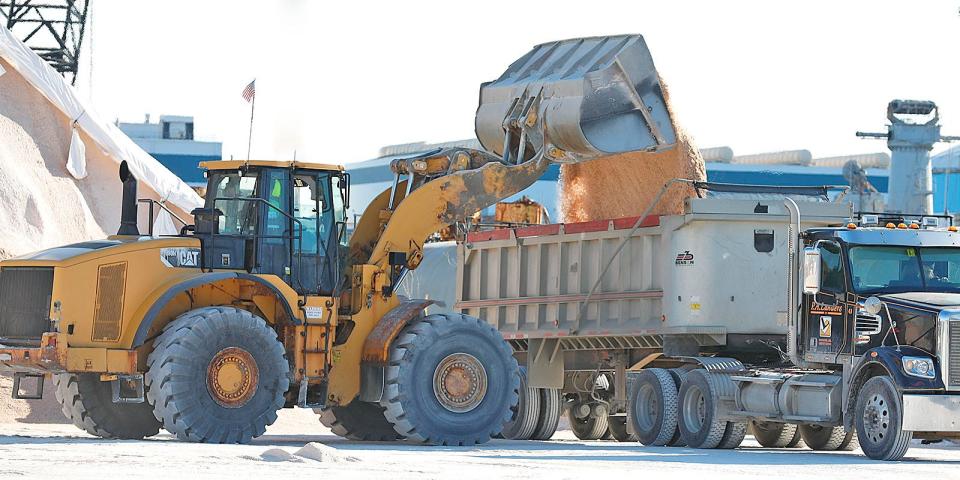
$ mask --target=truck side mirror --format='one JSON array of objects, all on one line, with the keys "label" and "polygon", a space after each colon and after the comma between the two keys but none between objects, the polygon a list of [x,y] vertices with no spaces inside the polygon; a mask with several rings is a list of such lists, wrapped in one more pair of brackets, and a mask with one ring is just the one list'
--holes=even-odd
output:
[{"label": "truck side mirror", "polygon": [[814,247],[808,247],[804,249],[803,264],[803,293],[809,295],[815,295],[819,293],[821,281],[821,255],[818,249]]}]

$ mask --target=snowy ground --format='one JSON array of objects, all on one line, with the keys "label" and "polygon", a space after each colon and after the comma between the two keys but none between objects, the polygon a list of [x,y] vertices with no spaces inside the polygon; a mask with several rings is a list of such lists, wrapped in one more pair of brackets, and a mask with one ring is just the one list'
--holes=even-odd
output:
[{"label": "snowy ground", "polygon": [[[559,432],[552,442],[493,441],[478,447],[429,447],[400,443],[366,443],[346,441],[331,434],[307,411],[286,410],[277,423],[251,445],[212,445],[181,443],[164,434],[146,441],[114,441],[95,439],[68,425],[0,424],[0,478],[114,478],[135,473],[139,478],[278,478],[292,474],[309,475],[303,478],[445,478],[493,480],[499,478],[592,478],[641,474],[646,478],[695,478],[699,479],[750,478],[809,478],[866,477],[872,480],[914,478],[942,479],[959,478],[960,447],[914,446],[903,462],[887,463],[870,461],[857,452],[816,453],[803,449],[788,450],[760,448],[750,437],[740,449],[732,451],[698,450],[683,448],[649,448],[634,444],[603,441],[585,442],[576,440],[569,431]],[[309,442],[325,443],[345,458],[338,462],[317,461],[270,450],[279,448],[292,455]]]}]

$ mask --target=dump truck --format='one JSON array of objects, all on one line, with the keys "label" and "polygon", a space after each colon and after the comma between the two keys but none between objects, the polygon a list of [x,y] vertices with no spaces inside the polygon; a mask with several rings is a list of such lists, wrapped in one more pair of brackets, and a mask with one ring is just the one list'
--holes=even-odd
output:
[{"label": "dump truck", "polygon": [[[930,441],[960,438],[960,232],[937,218],[857,218],[851,206],[828,188],[758,187],[691,182],[702,195],[686,200],[684,214],[474,232],[456,247],[457,283],[453,311],[481,318],[497,328],[510,343],[526,375],[513,424],[540,425],[554,421],[557,401],[544,408],[545,391],[560,392],[574,433],[581,438],[613,437],[654,446],[686,446],[698,448],[736,448],[749,429],[763,447],[780,448],[805,444],[813,450],[851,450],[858,445],[869,458],[884,460],[902,459],[913,438]],[[530,435],[531,429],[518,427],[511,431]]]},{"label": "dump truck", "polygon": [[[315,407],[321,421],[339,435],[360,440],[407,439],[431,444],[460,445],[481,443],[500,432],[518,399],[518,366],[500,332],[474,316],[424,313],[433,300],[400,297],[395,287],[422,262],[425,240],[435,232],[531,185],[554,162],[580,162],[620,152],[671,148],[673,133],[655,68],[642,36],[628,35],[552,42],[538,47],[512,65],[498,81],[482,86],[475,130],[486,141],[500,145],[492,151],[449,148],[391,162],[395,181],[368,205],[348,240],[346,212],[350,197],[350,176],[342,166],[294,160],[228,160],[204,162],[208,184],[205,202],[176,236],[158,236],[138,218],[137,173],[121,163],[122,217],[118,233],[108,239],[64,245],[0,262],[0,370],[15,374],[14,398],[41,396],[44,378],[52,377],[64,414],[78,427],[103,438],[145,438],[164,428],[183,441],[244,443],[264,433],[282,407]],[[165,209],[161,203],[146,201],[151,211]]]}]

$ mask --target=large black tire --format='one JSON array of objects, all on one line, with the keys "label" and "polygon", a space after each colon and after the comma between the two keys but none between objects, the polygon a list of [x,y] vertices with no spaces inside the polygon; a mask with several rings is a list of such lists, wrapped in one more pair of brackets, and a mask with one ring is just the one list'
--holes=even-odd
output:
[{"label": "large black tire", "polygon": [[683,440],[689,447],[708,449],[717,448],[722,442],[727,426],[727,422],[718,419],[717,404],[719,396],[719,388],[713,375],[703,370],[695,370],[688,373],[684,379],[679,391],[680,405],[680,411],[678,423]]},{"label": "large black tire", "polygon": [[520,371],[520,384],[518,402],[513,408],[513,412],[511,420],[504,425],[502,434],[503,438],[515,440],[527,440],[531,439],[536,429],[541,411],[540,404],[541,395],[538,388],[531,388],[527,386],[527,380],[526,369],[521,366]]},{"label": "large black tire", "polygon": [[56,389],[55,394],[63,413],[74,425],[90,434],[104,438],[129,439],[140,439],[156,435],[162,425],[153,415],[152,409],[148,403],[113,403],[111,382],[101,382],[98,374],[82,373],[80,374],[62,374],[52,375]]},{"label": "large black tire", "polygon": [[381,404],[385,409],[385,415],[400,435],[417,442],[441,445],[472,445],[486,442],[493,436],[499,434],[512,415],[511,407],[518,402],[519,370],[510,347],[493,327],[478,318],[459,314],[434,314],[411,322],[400,333],[391,346],[385,382],[385,389]]},{"label": "large black tire", "polygon": [[723,436],[717,448],[722,449],[733,449],[739,447],[746,435],[747,427],[747,422],[727,422],[726,428]]},{"label": "large black tire", "polygon": [[[148,357],[148,370],[145,377],[148,388],[148,399],[164,428],[182,440],[212,443],[248,443],[251,439],[263,434],[267,426],[276,420],[278,410],[284,406],[284,394],[289,388],[289,366],[276,333],[263,320],[247,311],[230,307],[206,307],[186,312],[167,325],[154,343],[154,350]],[[222,380],[233,382],[229,385],[218,383],[223,366],[229,366],[240,379]]]},{"label": "large black tire", "polygon": [[638,440],[643,444],[649,446],[662,446],[667,445],[676,437],[678,417],[678,394],[675,379],[668,370],[657,368],[643,370],[636,378],[628,400],[629,417]]},{"label": "large black tire", "polygon": [[589,416],[585,418],[577,418],[574,413],[578,405],[574,405],[568,412],[568,419],[572,430],[575,436],[581,440],[596,440],[604,438],[608,433],[609,424],[607,416]]},{"label": "large black tire", "polygon": [[543,388],[539,388],[540,400],[540,412],[536,427],[531,437],[534,440],[550,440],[555,433],[558,427],[563,407],[563,400],[562,395],[559,389]]},{"label": "large black tire", "polygon": [[392,441],[402,439],[393,426],[384,416],[384,408],[378,404],[355,400],[346,406],[336,406],[319,410],[319,418],[321,423],[337,435],[351,440],[364,441]]},{"label": "large black tire", "polygon": [[804,443],[812,450],[823,451],[848,450],[855,448],[855,431],[846,432],[842,426],[832,427],[825,427],[816,425],[804,424],[798,428]]},{"label": "large black tire", "polygon": [[626,416],[620,415],[622,416],[608,416],[608,431],[610,436],[615,440],[619,442],[638,442],[637,434],[628,432],[627,420]]},{"label": "large black tire", "polygon": [[750,421],[750,431],[761,446],[769,448],[792,448],[798,446],[801,441],[801,435],[796,424],[789,424],[769,422]]},{"label": "large black tire", "polygon": [[914,432],[902,430],[903,409],[901,396],[888,376],[877,376],[868,380],[858,393],[854,412],[856,428],[860,447],[868,457],[878,460],[899,460],[904,456],[909,447]]}]

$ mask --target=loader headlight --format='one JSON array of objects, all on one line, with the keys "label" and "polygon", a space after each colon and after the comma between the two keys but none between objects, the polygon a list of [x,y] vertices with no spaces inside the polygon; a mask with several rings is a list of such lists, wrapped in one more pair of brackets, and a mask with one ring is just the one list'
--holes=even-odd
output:
[{"label": "loader headlight", "polygon": [[917,377],[932,379],[936,377],[933,361],[931,358],[923,357],[918,357],[906,356],[902,358],[902,365],[906,374]]}]

